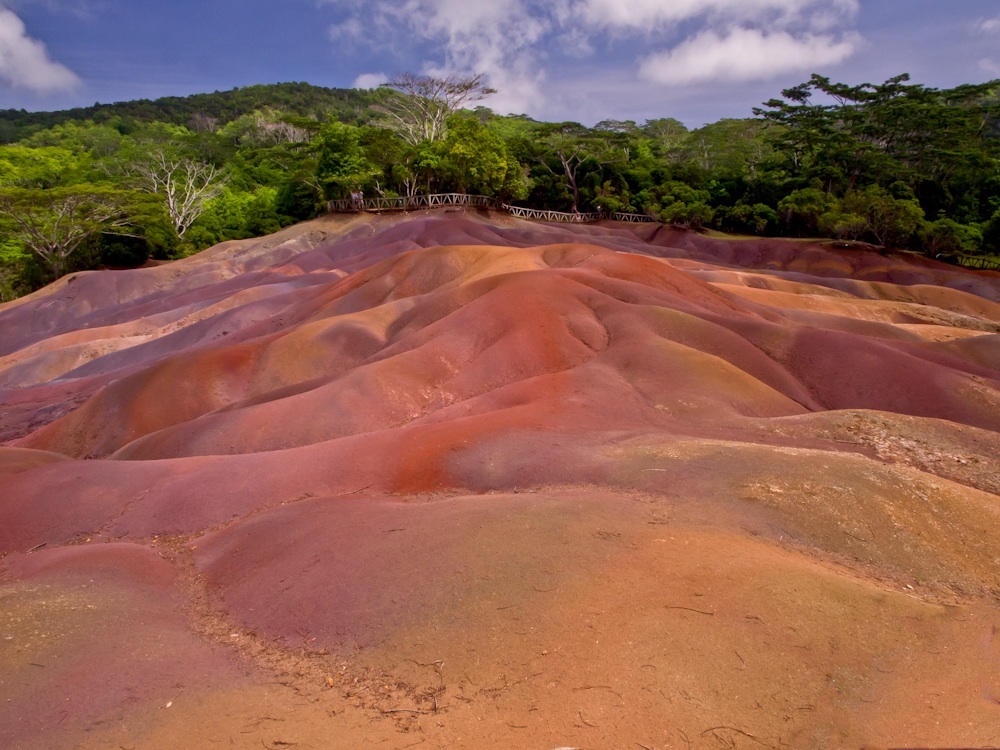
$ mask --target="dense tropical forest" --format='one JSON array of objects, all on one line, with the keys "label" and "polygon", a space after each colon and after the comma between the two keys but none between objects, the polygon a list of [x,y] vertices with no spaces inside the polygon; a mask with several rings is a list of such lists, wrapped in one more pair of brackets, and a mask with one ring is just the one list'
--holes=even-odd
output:
[{"label": "dense tropical forest", "polygon": [[476,104],[492,92],[479,77],[444,79],[402,75],[373,91],[316,88],[305,83],[246,87],[232,91],[53,112],[0,111],[0,302],[22,295],[66,273],[82,269],[134,267],[153,259],[181,258],[224,240],[258,236],[319,214],[328,200],[364,190],[365,195],[413,195],[423,192],[468,192],[493,196],[518,205],[567,211],[615,210],[646,213],[668,223],[732,233],[856,240],[954,258],[1000,255],[1000,81],[941,90],[911,83],[905,74],[879,84],[846,85],[817,75],[755,109],[753,118],[724,120],[691,130],[673,118],[636,122],[607,120],[590,127],[571,122],[545,123],[523,116],[500,116]]}]

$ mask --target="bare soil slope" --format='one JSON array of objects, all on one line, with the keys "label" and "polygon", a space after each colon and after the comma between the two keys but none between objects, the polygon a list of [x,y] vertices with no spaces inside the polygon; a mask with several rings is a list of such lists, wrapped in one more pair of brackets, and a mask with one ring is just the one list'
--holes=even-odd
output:
[{"label": "bare soil slope", "polygon": [[0,310],[0,746],[7,748],[228,747],[657,748],[839,747],[869,745],[994,746],[1000,743],[1000,466],[1000,275],[956,269],[921,259],[779,240],[728,240],[648,226],[555,226],[461,211],[389,216],[326,217],[260,240],[227,243],[184,261],[136,271],[76,274]]}]

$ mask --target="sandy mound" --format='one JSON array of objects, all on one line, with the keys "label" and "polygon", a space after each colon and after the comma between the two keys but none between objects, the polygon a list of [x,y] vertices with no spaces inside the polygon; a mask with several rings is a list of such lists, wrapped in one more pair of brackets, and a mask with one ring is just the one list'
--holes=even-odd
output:
[{"label": "sandy mound", "polygon": [[0,309],[0,622],[2,626],[0,745],[8,747],[314,746],[459,747],[835,747],[865,744],[980,745],[1000,743],[1000,655],[991,645],[999,606],[1000,277],[911,258],[779,240],[728,240],[646,226],[554,226],[462,211],[388,216],[329,217],[156,268],[76,275]]}]

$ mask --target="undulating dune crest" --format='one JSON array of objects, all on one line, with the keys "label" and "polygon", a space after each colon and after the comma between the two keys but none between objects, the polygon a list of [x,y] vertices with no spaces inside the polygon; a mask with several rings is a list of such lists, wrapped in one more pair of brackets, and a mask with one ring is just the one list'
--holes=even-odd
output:
[{"label": "undulating dune crest", "polygon": [[1000,274],[959,269],[915,257],[797,241],[726,239],[649,225],[549,225],[479,211],[325,217],[258,240],[227,243],[183,261],[130,271],[78,273],[0,309],[0,680],[9,699],[0,705],[2,747],[282,746],[489,747],[835,747],[866,744],[977,745],[1000,744],[1000,555]]}]

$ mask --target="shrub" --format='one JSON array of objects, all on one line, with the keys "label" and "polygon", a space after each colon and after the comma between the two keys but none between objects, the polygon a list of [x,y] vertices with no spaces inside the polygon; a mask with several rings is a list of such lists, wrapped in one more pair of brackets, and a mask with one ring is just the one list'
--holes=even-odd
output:
[{"label": "shrub", "polygon": [[844,240],[854,240],[863,236],[867,229],[867,223],[865,217],[852,213],[845,213],[837,211],[832,211],[821,215],[819,222],[819,230],[823,235]]},{"label": "shrub", "polygon": [[955,254],[959,253],[974,254],[980,251],[983,241],[983,232],[975,227],[961,224],[949,218],[941,218],[933,222],[925,223],[920,234],[923,249],[929,254],[936,254],[940,253]]},{"label": "shrub", "polygon": [[781,217],[792,233],[801,236],[814,235],[819,232],[820,219],[824,214],[837,210],[837,199],[817,188],[804,188],[793,192],[781,200],[778,205],[778,211]]},{"label": "shrub", "polygon": [[707,203],[701,202],[690,204],[675,202],[661,211],[661,218],[666,223],[698,229],[710,224],[714,216],[714,211]]}]

